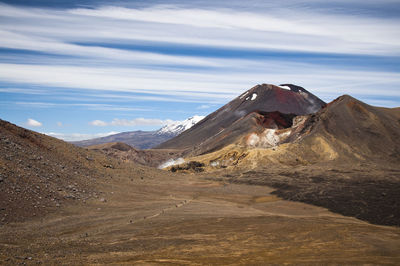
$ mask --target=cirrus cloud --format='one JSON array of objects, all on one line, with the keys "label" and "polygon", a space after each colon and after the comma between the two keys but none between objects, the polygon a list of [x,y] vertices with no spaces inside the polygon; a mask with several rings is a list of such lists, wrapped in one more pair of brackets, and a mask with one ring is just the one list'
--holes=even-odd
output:
[{"label": "cirrus cloud", "polygon": [[112,132],[100,133],[89,134],[87,133],[64,133],[52,132],[42,133],[65,141],[77,141],[91,139],[96,138],[103,137],[120,133],[121,132],[114,131],[110,131]]},{"label": "cirrus cloud", "polygon": [[116,118],[111,121],[112,122],[107,122],[100,120],[96,120],[89,122],[89,125],[96,126],[148,126],[161,126],[173,123],[175,121],[168,119],[164,120],[158,119],[138,118],[129,120],[130,119],[120,119]]}]

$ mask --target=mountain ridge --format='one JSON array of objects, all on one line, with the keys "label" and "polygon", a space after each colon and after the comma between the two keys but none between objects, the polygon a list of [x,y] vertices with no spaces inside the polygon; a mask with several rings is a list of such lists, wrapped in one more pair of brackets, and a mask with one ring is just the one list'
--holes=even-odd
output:
[{"label": "mountain ridge", "polygon": [[107,143],[122,142],[131,146],[137,149],[149,149],[166,141],[178,135],[191,127],[203,118],[203,116],[198,116],[196,115],[194,116],[182,121],[177,121],[161,128],[155,131],[141,131],[143,130],[123,132],[103,137],[79,141],[75,141],[69,142],[75,145],[82,147],[85,147]]},{"label": "mountain ridge", "polygon": [[263,84],[254,86],[214,112],[207,116],[194,126],[176,137],[169,140],[155,147],[155,149],[178,149],[182,150],[187,154],[200,154],[215,150],[227,145],[256,126],[254,115],[248,116],[252,113],[259,113],[260,115],[275,112],[279,112],[284,114],[301,115],[312,113],[324,107],[326,103],[314,95],[302,88],[292,84],[285,84],[289,89],[284,88],[270,84]]},{"label": "mountain ridge", "polygon": [[[208,169],[212,170],[216,166],[220,167],[239,166],[246,168],[254,168],[259,164],[308,165],[328,162],[353,163],[361,163],[368,161],[377,163],[382,162],[386,164],[397,163],[400,159],[400,109],[376,107],[366,104],[348,95],[343,95],[328,104],[316,113],[303,116],[292,116],[287,118],[287,124],[280,126],[272,126],[268,123],[262,123],[262,127],[255,127],[241,135],[233,142],[226,146],[204,154],[188,153],[188,161],[193,160],[201,162]],[[280,118],[282,113],[272,113]],[[254,119],[254,112],[247,115]],[[274,123],[279,119],[274,118]],[[267,119],[264,115],[261,119]],[[289,118],[293,119],[291,124]]]}]

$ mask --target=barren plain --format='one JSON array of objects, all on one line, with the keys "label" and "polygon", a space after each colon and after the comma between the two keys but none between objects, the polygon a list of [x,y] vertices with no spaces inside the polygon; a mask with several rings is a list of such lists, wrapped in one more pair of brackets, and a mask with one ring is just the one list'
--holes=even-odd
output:
[{"label": "barren plain", "polygon": [[106,167],[106,177],[98,180],[96,188],[101,198],[94,198],[84,201],[71,201],[49,214],[22,222],[2,225],[0,232],[0,264],[13,265],[20,263],[32,265],[38,264],[67,265],[85,264],[188,265],[219,264],[246,265],[253,264],[394,264],[400,263],[400,227],[375,225],[350,217],[346,217],[312,205],[284,200],[270,193],[275,189],[265,186],[229,183],[224,180],[212,181],[220,174],[176,174],[149,168],[138,168],[132,164],[125,163],[113,169]]}]

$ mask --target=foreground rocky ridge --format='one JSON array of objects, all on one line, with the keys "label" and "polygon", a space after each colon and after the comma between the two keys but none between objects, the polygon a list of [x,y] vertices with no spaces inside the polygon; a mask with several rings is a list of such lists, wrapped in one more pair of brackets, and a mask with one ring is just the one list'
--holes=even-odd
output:
[{"label": "foreground rocky ridge", "polygon": [[55,211],[66,204],[84,204],[89,198],[101,199],[104,195],[97,187],[99,180],[112,179],[112,171],[122,163],[102,154],[83,149],[51,137],[18,127],[0,119],[0,225],[5,223],[23,221],[32,218],[38,218]]}]

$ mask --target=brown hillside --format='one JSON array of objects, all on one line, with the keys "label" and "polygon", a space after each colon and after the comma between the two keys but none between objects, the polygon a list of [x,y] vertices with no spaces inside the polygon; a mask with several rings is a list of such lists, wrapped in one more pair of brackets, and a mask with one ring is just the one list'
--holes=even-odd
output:
[{"label": "brown hillside", "polygon": [[101,193],[94,188],[98,179],[110,178],[103,169],[117,167],[118,163],[102,155],[75,146],[51,137],[18,127],[0,119],[0,223],[25,220],[31,217],[40,217],[47,213],[51,212],[69,202],[83,203],[87,198],[99,197]]},{"label": "brown hillside", "polygon": [[[381,160],[389,162],[398,162],[400,159],[400,111],[397,107],[393,109],[376,107],[368,105],[350,96],[346,95],[335,100],[315,115],[312,115],[308,118],[307,125],[302,132],[310,131],[309,134],[294,136],[296,138],[300,138],[299,142],[306,150],[306,146],[315,144],[317,139],[321,139],[340,157],[363,160]],[[287,142],[294,140],[289,138]]]},{"label": "brown hillside", "polygon": [[[315,114],[294,117],[292,122],[278,123],[284,119],[289,120],[290,116],[277,113],[272,117],[270,113],[258,117],[254,114],[247,116],[257,123],[249,122],[245,131],[240,125],[241,132],[240,136],[221,149],[199,156],[188,156],[187,160],[195,160],[210,166],[212,170],[216,166],[231,166],[249,168],[257,167],[262,164],[305,165],[333,161],[344,163],[372,162],[398,163],[400,159],[400,112],[399,108],[390,109],[371,106],[349,96],[345,95],[335,100]],[[273,126],[268,122],[259,122],[262,121],[273,121]],[[237,154],[231,158],[226,154]],[[223,140],[216,139],[212,141],[218,142]]]},{"label": "brown hillside", "polygon": [[265,128],[263,132],[254,132],[217,151],[199,156],[185,158],[187,164],[170,167],[172,171],[192,169],[187,167],[197,161],[196,171],[213,171],[215,175],[227,176],[221,180],[230,182],[266,185],[277,189],[276,194],[286,199],[308,203],[324,207],[341,214],[351,216],[377,224],[400,226],[400,199],[399,195],[400,183],[399,167],[400,159],[400,108],[389,109],[371,106],[346,95],[337,99],[315,114],[295,117],[291,127],[280,129]]}]

